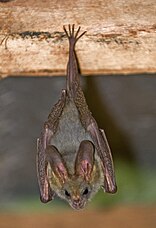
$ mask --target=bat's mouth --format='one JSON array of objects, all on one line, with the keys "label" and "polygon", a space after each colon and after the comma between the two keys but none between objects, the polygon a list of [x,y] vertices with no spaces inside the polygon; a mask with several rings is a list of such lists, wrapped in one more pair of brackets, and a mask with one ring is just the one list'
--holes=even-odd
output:
[{"label": "bat's mouth", "polygon": [[84,208],[86,204],[87,203],[83,200],[81,201],[74,201],[70,203],[72,204],[70,204],[73,209],[80,210]]}]

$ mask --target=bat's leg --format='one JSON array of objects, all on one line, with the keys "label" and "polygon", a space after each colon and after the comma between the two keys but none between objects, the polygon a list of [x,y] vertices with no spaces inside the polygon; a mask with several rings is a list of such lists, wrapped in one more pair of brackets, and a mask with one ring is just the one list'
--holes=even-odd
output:
[{"label": "bat's leg", "polygon": [[80,82],[79,78],[78,65],[75,52],[75,45],[78,40],[86,33],[86,31],[80,34],[79,35],[80,30],[80,26],[75,33],[74,28],[74,23],[71,27],[71,25],[68,26],[68,31],[64,25],[63,28],[68,38],[69,42],[69,59],[67,67],[67,82],[66,86],[67,88],[67,92],[69,96],[74,97],[75,94]]},{"label": "bat's leg", "polygon": [[51,129],[50,131],[47,124],[46,126],[45,124],[44,129],[41,135],[41,136],[37,141],[37,174],[40,191],[40,197],[41,201],[45,203],[53,199],[54,193],[51,189],[48,181],[47,174],[47,162],[45,158],[45,152],[47,145],[48,144],[50,139],[52,135]]},{"label": "bat's leg", "polygon": [[[112,156],[110,148],[104,131],[103,129],[100,129],[103,139],[105,143],[106,148],[107,158],[108,161],[105,167],[106,167],[105,169],[105,173],[104,188],[106,192],[111,193],[115,193],[117,191],[116,180],[115,182],[114,168]],[[107,166],[108,163],[108,168]]]}]

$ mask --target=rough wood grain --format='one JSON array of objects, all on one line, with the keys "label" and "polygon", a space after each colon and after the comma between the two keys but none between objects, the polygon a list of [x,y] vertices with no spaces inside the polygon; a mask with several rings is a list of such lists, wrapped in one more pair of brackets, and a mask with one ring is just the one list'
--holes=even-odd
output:
[{"label": "rough wood grain", "polygon": [[46,75],[44,76],[65,74],[65,70],[67,62],[68,47],[68,43],[63,31],[62,26],[70,23],[82,26],[82,30],[87,30],[86,35],[81,39],[77,45],[77,52],[79,59],[81,69],[83,74],[97,74],[120,73],[131,73],[156,72],[156,4],[155,0],[115,0],[96,0],[98,1],[89,0],[83,1],[65,0],[26,0],[28,1],[18,0],[6,1],[2,0],[0,4],[0,76],[3,77],[10,75]]}]

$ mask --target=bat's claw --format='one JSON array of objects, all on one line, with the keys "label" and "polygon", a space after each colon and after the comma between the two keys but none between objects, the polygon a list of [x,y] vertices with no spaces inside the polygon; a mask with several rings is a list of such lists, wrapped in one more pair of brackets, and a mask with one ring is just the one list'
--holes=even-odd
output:
[{"label": "bat's claw", "polygon": [[66,97],[66,90],[64,88],[62,91],[62,97]]},{"label": "bat's claw", "polygon": [[61,101],[65,102],[66,98],[66,96],[67,94],[65,89],[63,89],[61,95]]},{"label": "bat's claw", "polygon": [[65,32],[67,37],[68,37],[69,41],[74,43],[75,44],[79,38],[83,36],[86,32],[87,31],[85,31],[79,35],[79,33],[81,28],[80,25],[75,33],[74,29],[75,31],[75,25],[74,24],[70,25],[69,23],[68,27],[68,31],[64,25],[63,28]]}]

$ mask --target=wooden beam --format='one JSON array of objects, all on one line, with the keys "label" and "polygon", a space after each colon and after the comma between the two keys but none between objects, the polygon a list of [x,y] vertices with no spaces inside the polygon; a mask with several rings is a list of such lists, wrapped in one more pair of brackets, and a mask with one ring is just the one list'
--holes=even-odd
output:
[{"label": "wooden beam", "polygon": [[69,0],[36,0],[29,0],[25,1],[21,0],[2,0],[0,3],[0,77],[19,75],[26,75],[33,76],[46,75],[44,76],[65,74],[65,72],[68,56],[68,43],[61,26],[69,24],[81,25],[82,31],[87,30],[86,34],[78,43],[76,48],[81,68],[83,74],[96,74],[133,73],[156,72],[156,7],[155,0],[129,0],[125,1],[121,0],[98,0],[94,1],[90,0],[81,1]]}]

